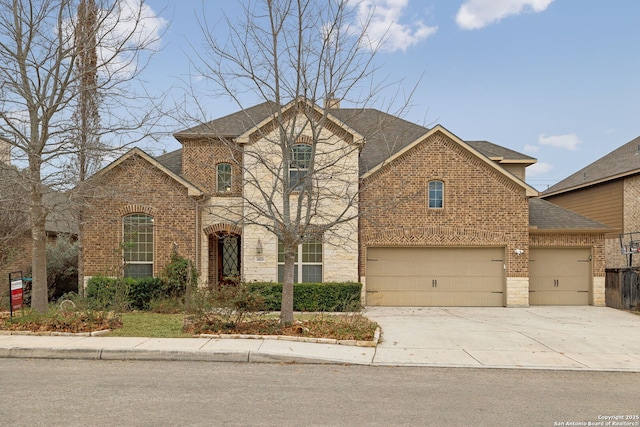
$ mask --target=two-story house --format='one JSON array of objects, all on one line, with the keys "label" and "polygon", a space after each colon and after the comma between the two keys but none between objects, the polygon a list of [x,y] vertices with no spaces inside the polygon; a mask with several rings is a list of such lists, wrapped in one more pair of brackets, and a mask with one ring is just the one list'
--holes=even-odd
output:
[{"label": "two-story house", "polygon": [[[374,109],[347,109],[334,102],[326,109],[312,105],[311,114],[302,115],[293,107],[264,103],[174,134],[183,148],[155,158],[136,148],[109,165],[92,178],[107,192],[95,202],[85,226],[85,277],[101,274],[142,276],[159,274],[177,245],[181,254],[193,258],[203,281],[217,285],[237,276],[246,281],[281,281],[283,268],[282,244],[265,222],[265,217],[287,218],[280,210],[287,199],[300,215],[311,215],[319,232],[298,246],[294,277],[297,282],[361,281],[366,305],[453,306],[527,306],[531,304],[604,304],[604,240],[605,226],[537,198],[537,191],[525,183],[525,169],[537,160],[486,141],[464,141],[440,125],[429,129]],[[291,191],[297,179],[306,176],[310,161],[314,161],[313,193]],[[295,136],[286,160],[277,142],[284,130]],[[297,203],[307,194],[316,198],[314,204]],[[337,216],[343,219],[329,228],[324,226]]]}]

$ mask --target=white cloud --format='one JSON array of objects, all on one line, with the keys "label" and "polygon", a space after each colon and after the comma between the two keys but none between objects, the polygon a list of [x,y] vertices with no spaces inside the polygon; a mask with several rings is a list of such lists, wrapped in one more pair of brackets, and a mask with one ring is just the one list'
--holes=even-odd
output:
[{"label": "white cloud", "polygon": [[142,49],[152,52],[159,48],[162,31],[169,24],[165,19],[157,15],[150,6],[140,0],[119,0],[114,8],[109,10],[102,10],[102,21],[99,31],[103,33],[98,35],[98,56],[110,74],[117,73],[126,76],[135,73],[137,66],[136,57]]},{"label": "white cloud", "polygon": [[527,177],[540,176],[545,174],[549,172],[553,169],[553,166],[548,163],[540,162],[532,165],[526,168],[526,171]]},{"label": "white cloud", "polygon": [[362,25],[370,18],[367,34],[373,47],[383,40],[382,50],[388,52],[403,51],[429,37],[437,31],[437,26],[428,26],[420,20],[415,20],[410,23],[401,23],[402,16],[408,6],[409,0],[365,0],[357,3],[357,16],[358,22],[355,30],[362,30]]},{"label": "white cloud", "polygon": [[555,0],[467,0],[460,8],[456,16],[456,22],[460,28],[467,30],[481,29],[506,17],[532,11],[533,12],[542,12]]},{"label": "white cloud", "polygon": [[540,145],[548,146],[575,151],[578,145],[582,142],[575,133],[570,133],[570,134],[554,136],[547,136],[544,134],[540,134],[538,140]]},{"label": "white cloud", "polygon": [[525,154],[526,153],[536,153],[539,151],[540,147],[536,145],[526,144],[524,147]]}]

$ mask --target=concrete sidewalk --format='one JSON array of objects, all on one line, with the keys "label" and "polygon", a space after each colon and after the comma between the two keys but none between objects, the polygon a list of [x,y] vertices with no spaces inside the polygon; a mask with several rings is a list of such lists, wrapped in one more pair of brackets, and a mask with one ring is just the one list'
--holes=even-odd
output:
[{"label": "concrete sidewalk", "polygon": [[507,308],[406,308],[371,307],[364,313],[382,327],[382,340],[376,347],[304,342],[277,339],[157,338],[133,338],[68,336],[0,335],[0,357],[123,360],[160,360],[348,364],[371,365],[583,370],[623,371],[640,372],[640,316],[608,308],[592,307],[534,307],[521,309]]}]

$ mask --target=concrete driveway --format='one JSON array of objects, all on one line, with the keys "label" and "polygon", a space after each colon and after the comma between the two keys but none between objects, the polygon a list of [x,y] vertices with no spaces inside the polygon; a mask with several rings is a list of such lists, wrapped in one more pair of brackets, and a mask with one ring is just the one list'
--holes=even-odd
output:
[{"label": "concrete driveway", "polygon": [[445,308],[367,307],[365,314],[380,325],[382,330],[382,341],[378,346],[373,359],[373,365],[397,365],[475,367],[633,371],[640,372],[640,315],[603,307],[579,306],[556,306],[552,307],[510,308],[481,308],[449,307]]}]

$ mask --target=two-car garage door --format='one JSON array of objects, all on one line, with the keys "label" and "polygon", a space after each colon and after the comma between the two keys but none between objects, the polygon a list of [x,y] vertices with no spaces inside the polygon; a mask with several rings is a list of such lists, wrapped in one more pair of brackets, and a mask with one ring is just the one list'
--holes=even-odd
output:
[{"label": "two-car garage door", "polygon": [[477,248],[377,247],[367,249],[367,305],[402,306],[503,306],[505,277],[504,262],[504,248]]}]

